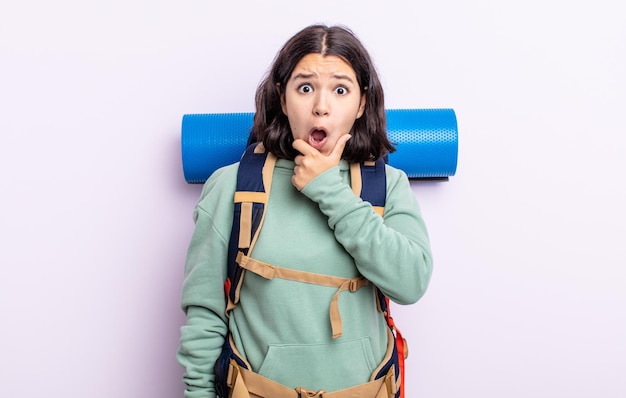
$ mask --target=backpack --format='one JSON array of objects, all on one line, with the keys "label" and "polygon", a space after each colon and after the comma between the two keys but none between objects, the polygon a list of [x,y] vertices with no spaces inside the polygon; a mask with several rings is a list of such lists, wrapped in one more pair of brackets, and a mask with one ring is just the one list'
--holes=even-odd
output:
[{"label": "backpack", "polygon": [[[330,306],[330,318],[334,338],[341,336],[341,322],[337,301],[339,293],[346,290],[354,291],[370,283],[365,278],[359,277],[350,279],[311,273],[272,266],[253,259],[249,257],[260,233],[264,218],[264,211],[269,198],[273,171],[276,160],[274,155],[266,152],[261,143],[251,143],[241,157],[237,177],[234,214],[228,252],[228,277],[224,284],[227,301],[227,315],[235,308],[239,300],[239,294],[245,273],[249,270],[270,280],[274,277],[338,287]],[[374,162],[364,162],[350,165],[351,183],[353,191],[365,201],[369,202],[379,215],[383,215],[386,197],[386,175],[385,171],[386,159],[382,158]],[[384,315],[394,340],[393,352],[390,359],[379,367],[375,379],[385,377],[392,365],[397,370],[395,376],[400,386],[395,398],[404,398],[404,361],[408,353],[406,344],[389,313],[389,299],[376,287],[378,309]],[[228,388],[226,384],[229,363],[232,359],[240,366],[247,370],[246,361],[240,357],[227,336],[221,355],[215,365],[215,383],[218,396],[228,397]]]}]

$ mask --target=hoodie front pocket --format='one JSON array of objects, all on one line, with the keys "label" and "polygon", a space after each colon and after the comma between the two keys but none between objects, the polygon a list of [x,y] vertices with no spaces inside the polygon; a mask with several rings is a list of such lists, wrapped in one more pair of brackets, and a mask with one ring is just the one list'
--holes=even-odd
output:
[{"label": "hoodie front pocket", "polygon": [[289,345],[291,344],[271,345],[258,373],[264,376],[289,387],[304,387],[310,389],[324,389],[328,391],[334,391],[367,382],[377,365],[370,346],[369,338],[365,337],[359,339],[322,344]]}]

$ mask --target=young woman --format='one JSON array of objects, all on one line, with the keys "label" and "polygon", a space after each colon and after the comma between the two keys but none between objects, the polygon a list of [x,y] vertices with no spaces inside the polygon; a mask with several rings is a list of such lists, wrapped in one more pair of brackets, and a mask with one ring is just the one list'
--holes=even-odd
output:
[{"label": "young woman", "polygon": [[[238,291],[238,303],[225,296],[223,284],[227,279],[228,248],[233,225],[234,199],[239,163],[219,169],[207,180],[194,212],[195,229],[188,252],[181,302],[188,321],[182,328],[178,360],[185,368],[186,397],[216,397],[216,373],[221,374],[228,390],[219,392],[237,397],[391,397],[400,394],[394,381],[382,369],[393,349],[393,336],[377,305],[379,291],[398,304],[414,304],[426,291],[433,266],[427,231],[405,173],[385,165],[386,199],[383,217],[375,212],[371,204],[354,194],[351,184],[351,164],[378,160],[394,149],[387,138],[383,91],[369,54],[353,33],[344,27],[308,26],[287,41],[277,55],[269,72],[257,90],[253,135],[262,150],[275,159],[268,202],[265,207],[262,229],[246,259],[272,270],[279,269],[297,276],[268,279],[262,272],[246,272]],[[345,289],[305,280],[311,275],[345,282]],[[226,370],[217,360],[226,358]]]}]

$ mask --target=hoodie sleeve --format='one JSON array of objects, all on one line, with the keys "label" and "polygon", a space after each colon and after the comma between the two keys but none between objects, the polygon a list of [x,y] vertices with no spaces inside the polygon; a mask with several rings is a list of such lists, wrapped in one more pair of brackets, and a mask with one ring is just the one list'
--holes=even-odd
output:
[{"label": "hoodie sleeve", "polygon": [[226,302],[223,284],[227,274],[227,256],[229,233],[229,226],[232,222],[232,193],[234,189],[225,189],[220,186],[220,181],[223,177],[221,171],[213,175],[205,184],[201,197],[194,211],[194,219],[195,227],[187,254],[182,292],[181,306],[186,315],[187,320],[185,325],[181,327],[181,335],[177,358],[179,362],[184,368],[185,398],[215,398],[214,377],[214,365],[221,352],[224,340],[227,333],[227,319],[225,315]]}]

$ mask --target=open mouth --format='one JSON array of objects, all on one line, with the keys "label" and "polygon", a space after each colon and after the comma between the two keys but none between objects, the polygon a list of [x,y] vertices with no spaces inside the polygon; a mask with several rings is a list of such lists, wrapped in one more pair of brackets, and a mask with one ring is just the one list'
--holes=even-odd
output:
[{"label": "open mouth", "polygon": [[327,132],[322,129],[314,129],[310,132],[309,137],[309,144],[315,148],[319,150],[323,145],[325,143],[327,136]]}]

